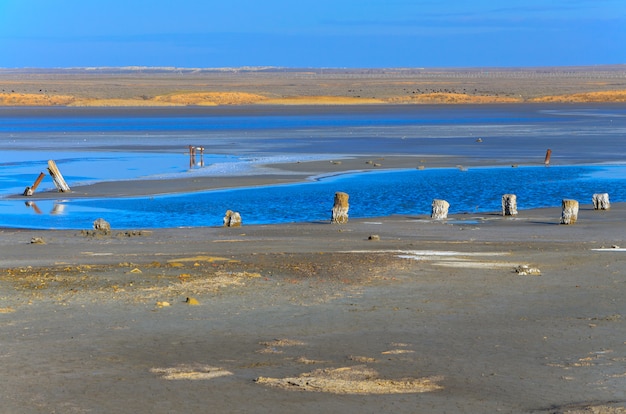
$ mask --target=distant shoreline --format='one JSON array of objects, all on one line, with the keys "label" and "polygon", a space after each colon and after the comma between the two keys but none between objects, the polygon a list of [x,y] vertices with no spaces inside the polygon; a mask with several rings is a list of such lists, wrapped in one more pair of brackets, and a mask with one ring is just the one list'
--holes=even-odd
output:
[{"label": "distant shoreline", "polygon": [[446,69],[410,68],[366,69],[223,68],[219,69],[149,68],[0,69],[0,106],[31,107],[42,106],[97,107],[162,107],[268,105],[303,106],[417,104],[603,103],[626,103],[626,65],[608,65],[606,66],[525,68],[468,68]]}]

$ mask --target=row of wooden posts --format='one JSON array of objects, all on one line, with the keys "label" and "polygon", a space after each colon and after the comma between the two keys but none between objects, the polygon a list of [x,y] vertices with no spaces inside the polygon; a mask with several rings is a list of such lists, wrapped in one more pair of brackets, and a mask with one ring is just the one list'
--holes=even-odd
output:
[{"label": "row of wooden posts", "polygon": [[[331,223],[340,224],[348,222],[349,201],[349,194],[342,192],[335,192],[333,208],[331,214]],[[578,200],[566,199],[562,199],[562,205],[561,224],[574,224],[577,220],[579,205]],[[450,204],[446,200],[438,199],[434,199],[431,208],[431,218],[437,220],[447,219]],[[502,197],[502,216],[514,216],[518,214],[517,207],[517,198],[515,194],[504,194]],[[595,210],[606,210],[610,209],[609,193],[595,193],[592,198],[592,202]]]}]

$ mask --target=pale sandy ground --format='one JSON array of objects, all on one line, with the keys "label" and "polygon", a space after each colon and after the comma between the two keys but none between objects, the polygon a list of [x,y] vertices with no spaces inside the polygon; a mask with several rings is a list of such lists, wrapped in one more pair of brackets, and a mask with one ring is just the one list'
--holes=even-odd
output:
[{"label": "pale sandy ground", "polygon": [[8,69],[0,69],[0,106],[154,107],[256,105],[350,105],[393,104],[492,104],[563,102],[626,102],[626,64],[582,67],[494,68],[463,68],[457,69],[431,68],[343,69],[228,68],[220,69],[143,68]]},{"label": "pale sandy ground", "polygon": [[[153,230],[114,229],[109,236],[75,231],[1,230],[0,325],[0,405],[5,413],[214,412],[347,412],[362,413],[403,412],[622,413],[626,406],[626,341],[625,310],[626,279],[625,204],[614,204],[610,211],[596,211],[583,203],[576,225],[559,225],[560,209],[525,210],[513,219],[494,214],[455,216],[438,223],[425,216],[402,216],[350,221],[343,226],[325,223]],[[541,275],[520,275],[513,270],[523,264],[540,270]],[[30,243],[40,237],[46,244]]]}]

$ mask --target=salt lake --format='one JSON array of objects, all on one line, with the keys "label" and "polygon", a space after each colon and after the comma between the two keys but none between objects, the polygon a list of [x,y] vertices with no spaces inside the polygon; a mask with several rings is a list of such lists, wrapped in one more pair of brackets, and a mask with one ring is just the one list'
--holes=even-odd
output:
[{"label": "salt lake", "polygon": [[[612,202],[626,201],[626,107],[622,105],[530,105],[460,106],[389,106],[282,108],[278,107],[139,109],[38,108],[0,108],[0,227],[87,229],[100,216],[117,228],[142,228],[219,225],[227,208],[240,212],[246,225],[329,220],[335,191],[350,193],[350,217],[375,217],[395,214],[421,216],[429,214],[432,198],[448,199],[451,213],[481,213],[499,211],[501,194],[516,193],[520,209],[558,206],[564,197],[590,204],[592,193],[609,192]],[[206,191],[191,194],[159,195],[136,198],[71,199],[59,194],[34,202],[24,198],[10,198],[31,184],[50,158],[55,160],[70,185],[133,179],[177,178],[199,175],[208,176],[258,174],[263,164],[347,157],[353,155],[465,156],[478,159],[484,167],[442,168],[357,172],[341,175],[313,177],[299,184]],[[204,165],[190,165],[186,147],[191,144],[205,147]],[[543,166],[543,157],[548,147],[554,152],[550,167]],[[54,188],[48,178],[39,191]]]}]

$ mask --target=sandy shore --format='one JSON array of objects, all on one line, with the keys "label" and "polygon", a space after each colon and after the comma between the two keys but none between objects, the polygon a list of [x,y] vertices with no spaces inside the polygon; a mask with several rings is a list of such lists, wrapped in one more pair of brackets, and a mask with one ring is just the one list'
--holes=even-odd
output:
[{"label": "sandy shore", "polygon": [[[344,225],[317,223],[259,226],[145,230],[116,228],[108,235],[71,231],[0,230],[1,271],[0,282],[1,404],[5,412],[204,412],[208,407],[215,412],[423,412],[593,412],[620,413],[626,408],[626,334],[623,299],[626,293],[626,231],[626,204],[614,204],[610,211],[597,211],[583,204],[576,225],[559,225],[560,208],[523,211],[514,219],[494,214],[453,216],[441,223],[424,216],[400,216],[350,221]],[[514,271],[523,264],[541,273],[526,275]]]}]

